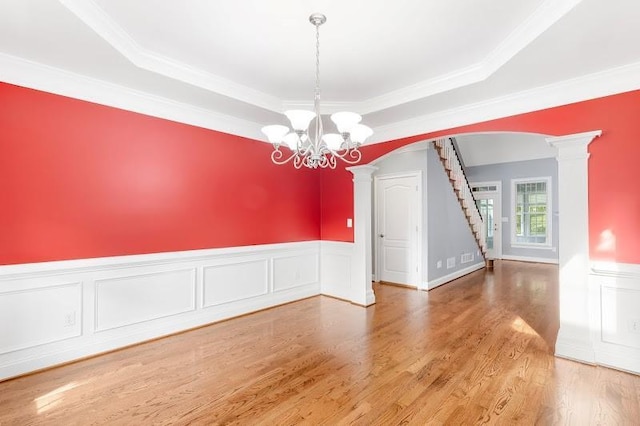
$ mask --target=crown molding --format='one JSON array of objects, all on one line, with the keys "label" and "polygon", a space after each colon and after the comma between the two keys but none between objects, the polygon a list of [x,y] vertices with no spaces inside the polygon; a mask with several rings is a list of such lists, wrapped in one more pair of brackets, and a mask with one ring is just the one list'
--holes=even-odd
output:
[{"label": "crown molding", "polygon": [[[357,102],[323,102],[323,112],[328,114],[344,110],[357,111],[362,114],[368,114],[483,81],[489,77],[551,26],[583,0],[546,0],[535,11],[480,62],[406,87]],[[213,92],[275,112],[280,112],[294,108],[310,108],[311,102],[292,100],[282,102],[276,97],[252,88],[245,86],[159,54],[141,46],[98,5],[92,0],[58,0],[63,5],[136,66]]]},{"label": "crown molding", "polygon": [[244,102],[275,112],[282,112],[282,101],[276,97],[207,72],[151,51],[142,47],[99,6],[92,0],[60,0],[58,1],[137,67],[177,80]]},{"label": "crown molding", "polygon": [[486,80],[499,69],[583,0],[547,0],[541,5],[520,25],[513,31],[486,57],[478,63],[407,87],[374,97],[359,103],[352,108],[364,115],[382,110],[476,83]]},{"label": "crown molding", "polygon": [[183,103],[111,83],[77,74],[64,70],[5,54],[0,52],[0,81],[100,104],[170,120],[231,134],[258,140],[264,140],[264,136],[259,132],[260,124]]},{"label": "crown molding", "polygon": [[[266,140],[259,130],[263,123],[249,121],[150,94],[9,55],[0,53],[0,81],[157,117],[262,141]],[[569,80],[422,116],[374,128],[374,135],[367,145],[485,121],[630,91],[640,89],[640,62]]]},{"label": "crown molding", "polygon": [[640,61],[627,65],[610,69],[580,77],[503,96],[425,115],[383,126],[374,127],[374,136],[368,141],[366,145],[384,142],[410,136],[432,132],[530,112],[640,89]]}]

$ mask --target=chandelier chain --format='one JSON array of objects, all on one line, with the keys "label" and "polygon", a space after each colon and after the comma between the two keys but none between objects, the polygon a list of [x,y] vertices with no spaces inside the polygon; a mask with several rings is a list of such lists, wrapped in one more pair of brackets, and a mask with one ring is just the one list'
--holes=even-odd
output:
[{"label": "chandelier chain", "polygon": [[312,142],[315,147],[316,154],[320,154],[319,152],[320,144],[323,132],[322,120],[320,114],[320,33],[319,29],[321,24],[320,22],[315,22],[316,34],[316,78],[315,85],[314,108],[316,115],[315,120],[316,124],[315,129],[315,137]]}]

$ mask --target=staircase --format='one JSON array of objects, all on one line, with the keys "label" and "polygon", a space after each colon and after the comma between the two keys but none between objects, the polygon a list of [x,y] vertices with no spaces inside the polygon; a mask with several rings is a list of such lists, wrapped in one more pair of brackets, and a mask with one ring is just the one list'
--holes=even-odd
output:
[{"label": "staircase", "polygon": [[463,169],[457,152],[451,138],[444,138],[434,141],[435,148],[446,171],[457,198],[460,204],[480,250],[488,265],[487,254],[487,249],[483,227],[483,220],[475,202],[472,191]]}]

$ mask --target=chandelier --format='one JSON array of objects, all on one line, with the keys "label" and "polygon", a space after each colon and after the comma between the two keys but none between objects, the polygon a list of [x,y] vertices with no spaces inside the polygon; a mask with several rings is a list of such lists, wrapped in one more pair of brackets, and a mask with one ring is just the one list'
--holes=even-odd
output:
[{"label": "chandelier", "polygon": [[352,112],[339,112],[331,115],[331,119],[335,124],[339,133],[330,133],[324,134],[320,111],[319,40],[319,27],[326,22],[326,17],[322,14],[316,13],[309,16],[309,20],[316,28],[316,73],[314,103],[314,110],[289,110],[284,113],[291,125],[292,131],[285,125],[268,125],[261,129],[275,148],[271,155],[273,163],[280,165],[293,161],[293,165],[297,169],[304,167],[313,168],[335,168],[338,159],[348,164],[357,164],[361,158],[360,145],[373,133],[372,129],[360,123],[362,116]]}]

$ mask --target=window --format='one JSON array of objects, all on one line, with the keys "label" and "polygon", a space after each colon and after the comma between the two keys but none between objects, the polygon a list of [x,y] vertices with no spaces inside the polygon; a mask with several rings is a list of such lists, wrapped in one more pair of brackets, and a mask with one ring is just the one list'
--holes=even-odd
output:
[{"label": "window", "polygon": [[512,180],[512,215],[513,219],[512,232],[512,245],[539,246],[551,246],[551,177],[522,180],[524,179]]}]

